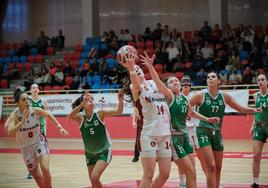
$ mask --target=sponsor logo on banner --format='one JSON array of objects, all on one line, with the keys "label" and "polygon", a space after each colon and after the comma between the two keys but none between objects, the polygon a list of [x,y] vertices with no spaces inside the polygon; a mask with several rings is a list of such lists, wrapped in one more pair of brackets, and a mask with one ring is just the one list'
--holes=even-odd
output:
[{"label": "sponsor logo on banner", "polygon": [[[77,98],[81,96],[81,94],[63,94],[59,95],[48,95],[42,96],[40,97],[48,102],[48,111],[54,115],[67,115],[71,112],[72,108],[72,104]],[[102,94],[90,94],[93,96],[95,105],[95,111],[97,111],[103,109],[107,110],[116,109],[118,105],[118,98],[117,93],[106,93]],[[131,103],[128,103],[124,101],[124,109],[123,114],[132,114],[133,112],[133,108]]]},{"label": "sponsor logo on banner", "polygon": [[[49,95],[41,96],[41,98],[47,100],[48,104],[48,111],[53,114],[56,115],[67,115],[71,112],[72,108],[71,105],[77,98],[81,96],[81,94],[63,94],[59,95]],[[102,94],[92,94],[95,104],[95,110],[97,111],[103,109],[109,110],[114,109],[116,109],[118,105],[118,100],[117,93],[106,93]],[[248,106],[248,99],[249,95],[248,90],[240,90],[238,91],[224,91],[226,92],[238,103],[243,106]],[[124,101],[124,108],[123,113],[124,115],[128,115],[133,113],[133,108],[132,104]],[[231,113],[236,112],[235,110],[226,105],[225,112],[227,113]],[[0,97],[0,101],[1,103],[1,99]]]}]

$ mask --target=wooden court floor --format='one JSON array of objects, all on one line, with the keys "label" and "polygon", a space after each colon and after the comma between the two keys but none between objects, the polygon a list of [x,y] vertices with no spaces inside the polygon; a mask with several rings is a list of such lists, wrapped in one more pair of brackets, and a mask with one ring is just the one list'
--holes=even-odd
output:
[{"label": "wooden court floor", "polygon": [[[52,154],[50,156],[50,165],[53,181],[53,188],[80,188],[90,186],[85,163],[84,156],[82,153],[83,147],[81,139],[49,139],[49,146]],[[252,159],[250,154],[252,145],[251,140],[224,140],[225,150],[225,157],[223,163],[221,182],[226,183],[250,184],[252,179],[251,170]],[[0,188],[32,188],[37,187],[33,180],[26,179],[27,172],[21,155],[16,149],[17,147],[13,138],[0,138]],[[142,169],[139,162],[135,163],[131,163],[132,155],[131,156],[134,144],[133,140],[113,140],[113,145],[114,155],[111,163],[102,176],[102,183],[109,183],[127,180],[139,180],[142,174]],[[268,144],[265,144],[263,152],[265,154],[261,164],[260,184],[268,185]],[[198,183],[204,183],[205,179],[198,160],[196,158],[196,163],[197,179]],[[169,181],[178,181],[177,167],[173,163]],[[74,154],[70,151],[79,151]]]}]

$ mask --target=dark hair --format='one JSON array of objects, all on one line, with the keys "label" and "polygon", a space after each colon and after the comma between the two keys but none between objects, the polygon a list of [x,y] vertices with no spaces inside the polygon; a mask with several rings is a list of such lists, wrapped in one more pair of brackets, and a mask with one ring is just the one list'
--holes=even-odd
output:
[{"label": "dark hair", "polygon": [[134,102],[134,97],[133,99],[132,93],[130,87],[131,82],[130,79],[129,75],[128,75],[123,78],[123,82],[122,86],[124,91],[125,96],[124,99],[126,102]]},{"label": "dark hair", "polygon": [[21,94],[26,93],[26,92],[19,87],[18,87],[14,90],[13,97],[16,103],[17,102],[18,102],[20,98]]},{"label": "dark hair", "polygon": [[188,75],[184,75],[181,80],[181,84],[182,86],[187,85],[191,86],[191,77]]},{"label": "dark hair", "polygon": [[[82,103],[84,95],[84,93],[72,103],[72,109],[76,108],[78,106]],[[83,107],[80,111],[81,113],[83,111]]]}]

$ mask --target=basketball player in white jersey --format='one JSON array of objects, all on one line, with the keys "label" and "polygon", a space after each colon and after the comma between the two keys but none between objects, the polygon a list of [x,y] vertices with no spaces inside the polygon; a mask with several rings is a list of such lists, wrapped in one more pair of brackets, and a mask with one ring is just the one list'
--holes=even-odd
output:
[{"label": "basketball player in white jersey", "polygon": [[[140,186],[142,188],[152,187],[154,188],[163,187],[164,183],[165,183],[169,176],[171,164],[171,147],[170,143],[171,139],[170,120],[169,108],[167,104],[164,96],[158,89],[154,81],[145,79],[143,71],[138,65],[135,65],[137,58],[134,54],[130,53],[129,52],[128,57],[125,57],[126,61],[124,65],[128,70],[130,75],[131,83],[130,87],[132,95],[134,100],[135,106],[140,105],[141,107],[141,112],[139,113],[141,117],[141,124],[142,128],[140,138],[140,144],[139,148],[140,150],[140,156],[143,169],[143,174]],[[159,170],[159,174],[153,182],[153,179],[156,162],[157,158]]]},{"label": "basketball player in white jersey", "polygon": [[39,187],[44,188],[52,188],[52,180],[49,168],[49,151],[45,135],[41,131],[40,122],[39,117],[49,117],[52,121],[57,127],[63,136],[69,133],[64,129],[62,127],[53,115],[50,114],[42,109],[38,108],[31,108],[29,103],[29,99],[27,93],[17,88],[14,92],[14,99],[17,104],[17,108],[12,112],[7,123],[8,125],[8,135],[12,135],[16,134],[16,140],[21,150],[26,166],[28,170],[33,176],[35,180]]},{"label": "basketball player in white jersey", "polygon": [[[193,95],[193,93],[191,91],[191,80],[190,76],[186,75],[184,75],[181,80],[182,92],[183,95],[187,97],[188,101]],[[191,145],[193,148],[194,149],[193,141],[192,141],[194,134],[194,128],[197,120],[192,117],[187,117],[187,119],[186,124],[188,129],[188,133],[189,141]],[[181,188],[186,187],[185,182],[185,176],[181,169],[179,167],[179,174],[180,186]],[[194,167],[195,167],[195,161],[193,153],[188,155]]]}]

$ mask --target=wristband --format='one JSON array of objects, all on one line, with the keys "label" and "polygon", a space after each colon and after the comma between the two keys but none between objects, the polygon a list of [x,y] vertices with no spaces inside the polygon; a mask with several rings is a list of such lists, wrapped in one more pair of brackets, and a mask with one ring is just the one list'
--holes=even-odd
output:
[{"label": "wristband", "polygon": [[134,71],[129,71],[129,74],[132,75],[136,74],[136,72]]}]

